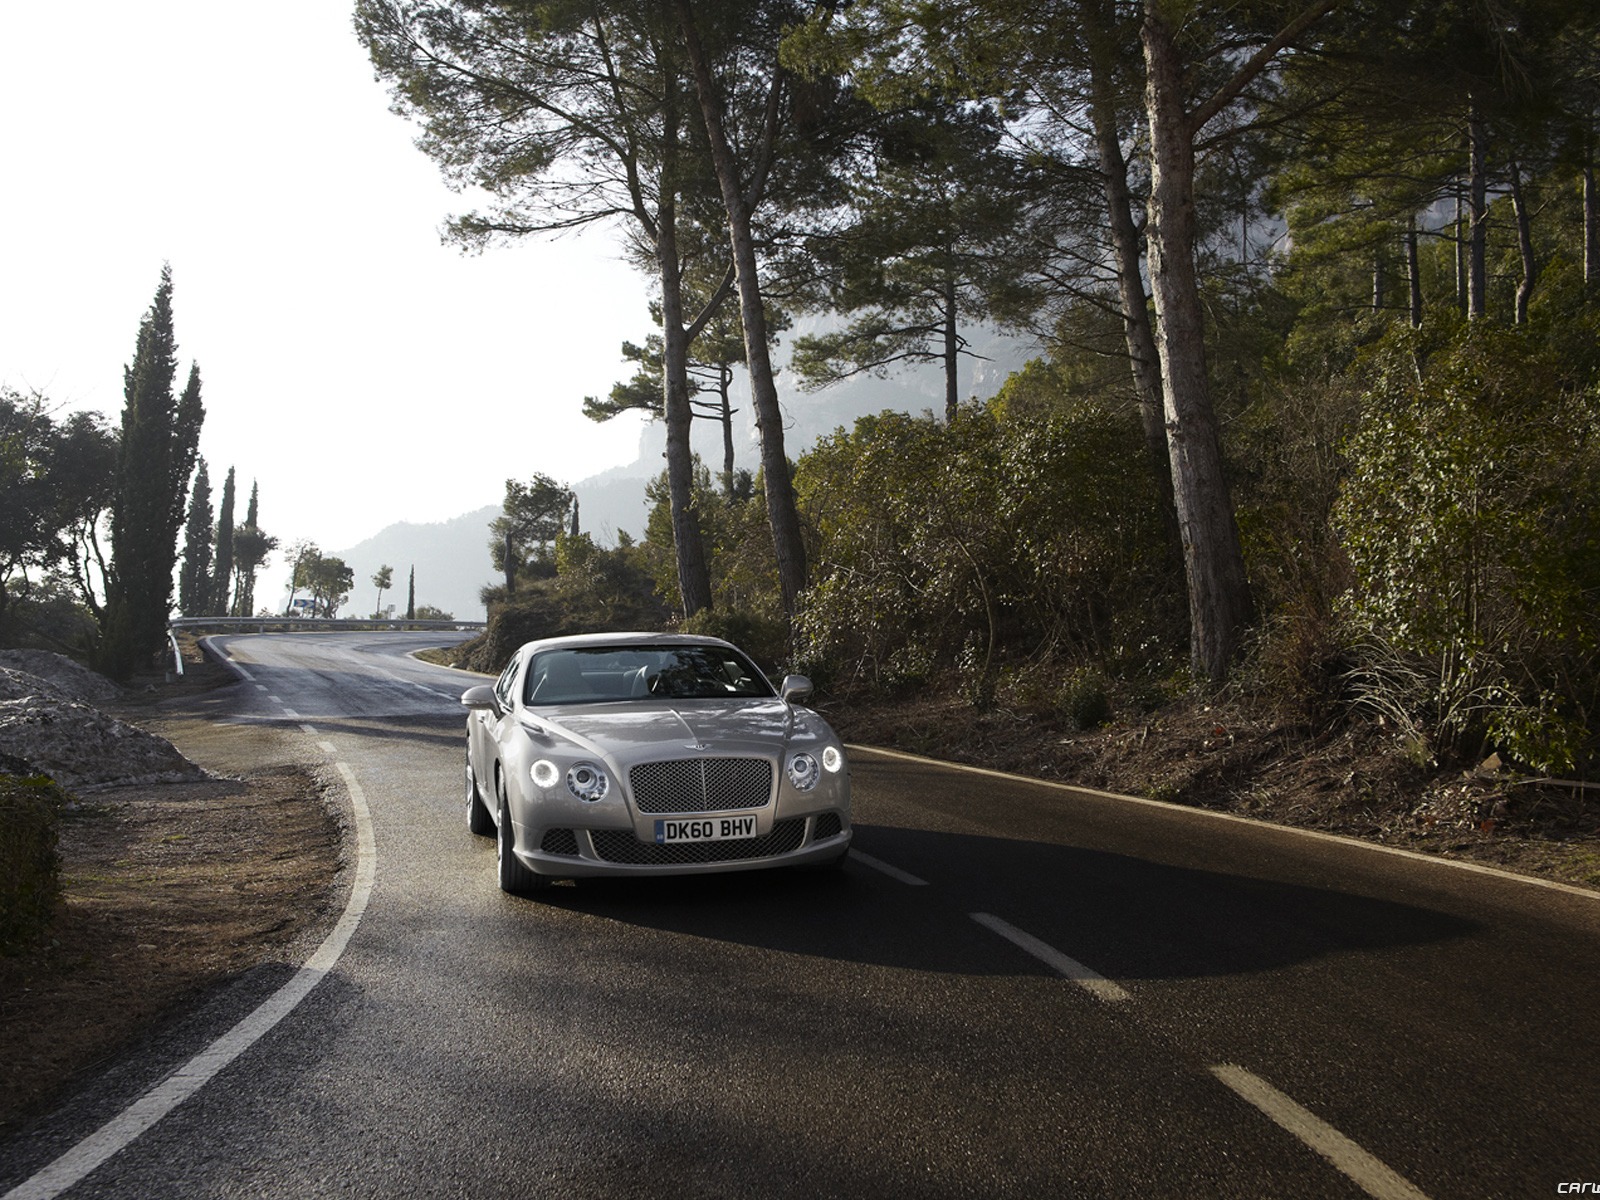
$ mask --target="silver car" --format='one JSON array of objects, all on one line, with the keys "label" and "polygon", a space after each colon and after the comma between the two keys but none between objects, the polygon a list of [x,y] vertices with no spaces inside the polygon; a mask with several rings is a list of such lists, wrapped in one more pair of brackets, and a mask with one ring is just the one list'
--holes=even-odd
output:
[{"label": "silver car", "polygon": [[791,674],[778,691],[741,651],[723,640],[686,635],[606,634],[541,640],[520,647],[495,684],[472,687],[460,697],[467,709],[466,809],[471,832],[498,837],[498,884],[507,892],[526,895],[563,878],[720,872],[843,861],[851,840],[850,780],[842,743],[823,718],[801,705],[813,691],[809,679]]}]

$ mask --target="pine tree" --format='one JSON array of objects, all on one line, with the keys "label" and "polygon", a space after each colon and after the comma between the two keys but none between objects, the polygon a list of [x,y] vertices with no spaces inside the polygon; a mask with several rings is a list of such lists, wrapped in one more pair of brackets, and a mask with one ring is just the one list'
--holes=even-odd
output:
[{"label": "pine tree", "polygon": [[106,606],[97,658],[102,669],[114,678],[127,678],[139,663],[154,656],[161,647],[172,603],[173,575],[178,553],[178,539],[204,415],[198,366],[193,366],[181,397],[175,401],[176,351],[172,314],[171,268],[164,267],[152,305],[140,325],[133,362],[125,370],[125,397],[111,523],[112,556],[108,573]]},{"label": "pine tree", "polygon": [[215,568],[215,584],[211,606],[212,615],[225,615],[229,614],[235,554],[234,520],[235,498],[235,469],[230,467],[226,477],[217,516]]},{"label": "pine tree", "polygon": [[185,530],[183,564],[179,578],[179,610],[184,616],[206,615],[213,589],[212,568],[214,517],[207,465],[203,457],[198,462]]}]

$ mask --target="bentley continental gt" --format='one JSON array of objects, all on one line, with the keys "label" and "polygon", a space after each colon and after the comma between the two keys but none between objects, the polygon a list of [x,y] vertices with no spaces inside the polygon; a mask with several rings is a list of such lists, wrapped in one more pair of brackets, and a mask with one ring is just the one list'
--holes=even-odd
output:
[{"label": "bentley continental gt", "polygon": [[804,676],[788,675],[777,690],[743,652],[724,640],[689,635],[606,634],[536,640],[519,648],[494,684],[469,688],[460,699],[468,710],[465,791],[468,828],[497,838],[498,885],[511,894],[532,894],[559,879],[719,872],[840,863],[851,841],[850,778],[843,745],[824,719],[804,706],[813,688]]}]

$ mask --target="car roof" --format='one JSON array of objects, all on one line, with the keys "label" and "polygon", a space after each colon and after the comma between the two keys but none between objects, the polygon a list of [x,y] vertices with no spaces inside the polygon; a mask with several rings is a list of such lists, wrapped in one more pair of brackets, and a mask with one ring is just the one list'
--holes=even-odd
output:
[{"label": "car roof", "polygon": [[732,643],[711,636],[652,632],[618,632],[562,636],[531,641],[520,647],[519,652],[532,652],[553,649],[602,648],[609,646],[642,646],[708,645],[736,649]]}]

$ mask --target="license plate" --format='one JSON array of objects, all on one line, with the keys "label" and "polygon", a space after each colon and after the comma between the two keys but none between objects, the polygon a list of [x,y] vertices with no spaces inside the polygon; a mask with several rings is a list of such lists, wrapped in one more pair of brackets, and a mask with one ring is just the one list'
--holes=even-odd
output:
[{"label": "license plate", "polygon": [[655,843],[660,844],[671,844],[718,841],[756,837],[756,818],[753,814],[732,816],[659,819],[655,820]]}]

